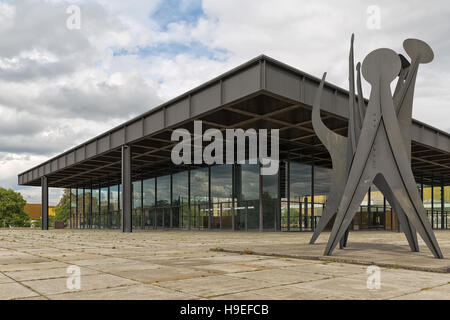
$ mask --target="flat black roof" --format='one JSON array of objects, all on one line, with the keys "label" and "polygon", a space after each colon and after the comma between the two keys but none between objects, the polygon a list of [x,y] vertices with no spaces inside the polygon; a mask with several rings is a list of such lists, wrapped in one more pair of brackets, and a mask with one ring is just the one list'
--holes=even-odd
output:
[{"label": "flat black roof", "polygon": [[[170,140],[170,133],[174,128],[181,127],[191,128],[193,120],[200,119],[208,126],[223,129],[228,127],[255,128],[279,128],[283,131],[280,136],[285,152],[288,148],[293,156],[297,151],[299,156],[309,153],[315,156],[315,164],[330,166],[329,157],[312,129],[310,110],[320,79],[266,56],[261,55],[163,104],[45,162],[18,175],[19,185],[40,185],[40,178],[45,175],[51,187],[70,187],[108,184],[117,180],[120,173],[120,147],[125,144],[130,144],[133,148],[133,171],[135,176],[151,175],[153,171],[174,170],[170,163],[170,149],[173,144]],[[412,164],[414,173],[426,179],[450,180],[450,134],[413,119],[412,132]],[[348,115],[348,91],[326,82],[322,102],[324,120],[331,129],[345,135]]]}]

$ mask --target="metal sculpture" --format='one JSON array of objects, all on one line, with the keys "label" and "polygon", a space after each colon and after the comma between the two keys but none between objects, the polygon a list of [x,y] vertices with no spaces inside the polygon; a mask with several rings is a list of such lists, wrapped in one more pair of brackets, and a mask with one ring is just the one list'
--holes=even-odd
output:
[{"label": "metal sculpture", "polygon": [[[359,137],[366,110],[362,90],[360,70],[360,63],[356,65],[357,73],[358,103],[356,108],[356,101],[354,79],[354,55],[353,51],[354,35],[352,35],[350,48],[349,61],[349,123],[347,137],[340,136],[326,127],[322,122],[320,118],[320,95],[317,96],[314,105],[312,118],[314,128],[319,138],[331,153],[333,172],[329,198],[328,198],[321,218],[309,243],[313,244],[336,212],[343,193],[342,182],[347,180],[348,173],[354,154]],[[418,251],[418,245],[415,231],[409,223],[404,213],[387,187],[382,177],[377,177],[374,181],[375,186],[383,193],[388,201],[393,207],[399,218],[399,223],[402,227],[412,251]],[[399,75],[399,80],[395,91],[400,93],[409,64],[402,55],[402,70]],[[347,245],[348,229],[340,243],[341,248]],[[405,129],[405,140],[410,136],[409,131],[410,126],[403,126]],[[409,108],[405,107],[404,110],[412,110],[412,104]],[[409,121],[411,121],[411,112],[409,115]],[[402,102],[406,100],[402,99],[398,100]],[[410,149],[410,137],[409,139],[409,151]],[[406,112],[401,115],[407,115]],[[349,139],[351,143],[347,143]]]},{"label": "metal sculpture", "polygon": [[[312,120],[315,132],[331,155],[333,168],[330,194],[318,225],[310,243],[314,242],[334,215],[337,215],[324,255],[330,255],[339,241],[341,247],[346,245],[349,227],[359,206],[372,183],[382,192],[395,211],[412,251],[418,251],[416,229],[436,258],[443,257],[428,220],[416,186],[410,163],[411,143],[411,120],[414,89],[419,64],[432,61],[433,53],[430,47],[422,41],[414,39],[405,40],[404,45],[405,50],[411,58],[411,64],[402,56],[389,49],[378,49],[369,54],[364,61],[362,67],[363,76],[372,85],[372,89],[367,109],[363,100],[360,72],[360,64],[357,65],[357,76],[358,100],[356,105],[354,78],[353,45],[354,38],[352,34],[349,62],[349,114],[348,137],[341,136],[327,128],[320,118],[320,100],[326,75],[324,74],[313,105]],[[391,95],[390,84],[398,75],[399,79],[393,95]]]}]

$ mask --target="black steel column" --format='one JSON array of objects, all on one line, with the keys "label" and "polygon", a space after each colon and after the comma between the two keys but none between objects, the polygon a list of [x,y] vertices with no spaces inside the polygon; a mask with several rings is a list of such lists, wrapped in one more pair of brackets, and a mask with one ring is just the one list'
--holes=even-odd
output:
[{"label": "black steel column", "polygon": [[[232,164],[232,204],[231,208],[232,220],[231,222],[232,226],[232,231],[235,231],[235,207],[236,189],[236,176],[235,178],[236,170],[236,164]],[[236,205],[239,205],[239,201],[238,204]]]},{"label": "black steel column", "polygon": [[82,191],[83,197],[82,206],[83,208],[83,212],[82,210],[83,214],[82,213],[83,220],[83,229],[87,228],[86,227],[86,220],[85,199],[85,189],[83,186],[83,193]]},{"label": "black steel column", "polygon": [[315,182],[315,169],[314,162],[315,160],[313,155],[313,159],[311,169],[311,212],[311,230],[314,231],[315,227],[315,215],[314,211],[315,205],[315,198],[314,200],[315,194],[314,186]]},{"label": "black steel column", "polygon": [[288,152],[287,170],[287,202],[287,231],[290,231],[290,155]]},{"label": "black steel column", "polygon": [[69,228],[72,229],[72,188],[69,188],[70,199],[70,203],[69,220]]},{"label": "black steel column", "polygon": [[157,229],[157,221],[158,207],[157,202],[158,204],[158,200],[157,193],[158,195],[157,180],[157,176],[154,177],[154,182],[155,198],[155,202],[154,219],[154,229]]},{"label": "black steel column", "polygon": [[263,230],[263,187],[263,177],[261,174],[262,165],[260,161],[259,164],[259,231],[262,232]]},{"label": "black steel column", "polygon": [[93,221],[93,192],[92,185],[92,181],[91,179],[90,186],[90,198],[89,215],[89,223],[88,225],[90,229],[92,229]]},{"label": "black steel column", "polygon": [[111,203],[111,192],[109,183],[109,179],[108,181],[107,196],[107,212],[106,227],[107,229],[111,229],[112,227],[112,220]]},{"label": "black steel column", "polygon": [[444,229],[445,219],[444,220],[445,202],[445,196],[444,181],[442,176],[441,179],[441,229]]},{"label": "black steel column", "polygon": [[208,166],[208,229],[211,229],[212,209],[211,190],[211,166]]},{"label": "black steel column", "polygon": [[367,213],[368,211],[368,227],[370,227],[371,221],[371,187],[369,187],[368,194]]},{"label": "black steel column", "polygon": [[171,171],[170,176],[170,218],[169,216],[170,222],[170,228],[173,228],[173,213],[174,211],[172,205],[173,207],[173,175]]},{"label": "black steel column", "polygon": [[132,192],[131,169],[131,147],[125,144],[122,148],[122,199],[123,197],[122,206],[122,232],[132,232]]},{"label": "black steel column", "polygon": [[434,180],[432,177],[431,184],[431,225],[434,230]]},{"label": "black steel column", "polygon": [[191,196],[190,198],[191,192],[191,169],[189,165],[188,170],[188,230],[192,229],[191,228]]},{"label": "black steel column", "polygon": [[75,214],[75,228],[78,229],[78,223],[79,219],[78,218],[79,212],[79,208],[78,193],[78,189],[79,191],[78,187],[76,187],[76,191],[75,196],[76,200],[76,204],[75,209],[76,207]]},{"label": "black steel column", "polygon": [[144,198],[143,185],[143,181],[142,176],[140,181],[141,183],[141,190],[140,194],[141,198],[141,229],[144,230],[145,228],[145,224],[144,207]]},{"label": "black steel column", "polygon": [[42,230],[48,230],[49,226],[48,215],[48,180],[46,176],[41,177],[41,185],[42,191],[41,193],[42,197],[41,214],[41,226]]}]

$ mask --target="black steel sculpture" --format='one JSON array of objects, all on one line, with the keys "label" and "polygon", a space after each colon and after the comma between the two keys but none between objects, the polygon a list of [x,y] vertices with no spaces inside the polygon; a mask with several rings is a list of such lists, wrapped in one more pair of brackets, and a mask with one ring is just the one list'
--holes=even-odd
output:
[{"label": "black steel sculpture", "polygon": [[[326,205],[310,243],[314,242],[334,215],[337,215],[324,255],[330,255],[339,241],[341,247],[346,246],[349,226],[358,208],[369,188],[373,184],[382,192],[396,213],[402,230],[405,234],[412,251],[419,251],[416,229],[436,258],[442,258],[442,254],[431,227],[417,189],[410,163],[411,151],[411,122],[414,88],[419,64],[431,62],[434,56],[432,50],[425,42],[415,39],[405,40],[404,47],[411,60],[411,65],[402,55],[398,55],[390,49],[378,49],[369,54],[363,62],[362,71],[364,78],[373,86],[367,108],[362,95],[361,75],[361,64],[357,65],[357,79],[358,99],[356,99],[354,77],[353,42],[354,38],[352,34],[349,62],[349,121],[347,138],[335,133],[325,126],[320,117],[320,101],[326,74],[323,77],[313,105],[312,120],[315,132],[329,152],[332,159],[332,183]],[[390,90],[390,83],[399,76],[393,97]]]}]

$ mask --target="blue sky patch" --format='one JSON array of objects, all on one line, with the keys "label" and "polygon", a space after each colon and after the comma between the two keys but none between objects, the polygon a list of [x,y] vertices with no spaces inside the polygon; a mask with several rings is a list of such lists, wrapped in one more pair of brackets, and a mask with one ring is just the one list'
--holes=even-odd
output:
[{"label": "blue sky patch", "polygon": [[184,21],[189,24],[195,24],[200,17],[204,15],[201,0],[163,0],[159,8],[152,14],[150,18],[158,23],[162,30],[167,30],[167,26],[171,23]]}]

